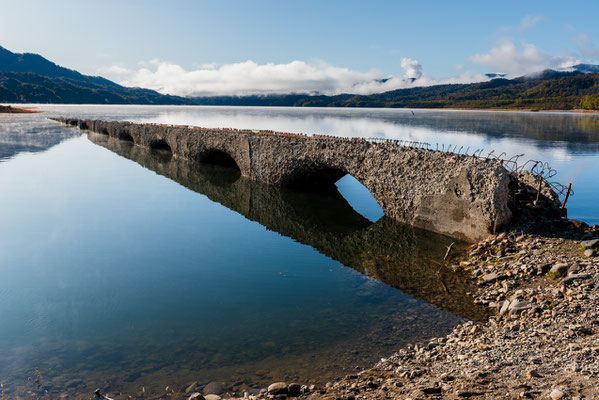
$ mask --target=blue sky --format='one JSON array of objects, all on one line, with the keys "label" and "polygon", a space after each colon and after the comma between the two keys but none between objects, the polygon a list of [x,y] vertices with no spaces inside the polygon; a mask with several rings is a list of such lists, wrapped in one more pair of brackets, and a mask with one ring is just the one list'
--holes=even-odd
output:
[{"label": "blue sky", "polygon": [[[410,2],[394,1],[147,1],[19,1],[5,1],[0,16],[0,44],[13,52],[37,52],[61,65],[89,74],[100,74],[125,84],[148,87],[176,94],[239,94],[302,91],[332,93],[347,91],[365,93],[415,85],[482,80],[484,72],[503,72],[513,76],[534,72],[538,68],[566,66],[576,62],[599,63],[599,23],[599,2],[577,2],[574,6],[562,1],[503,1],[499,2],[467,1]],[[394,77],[384,84],[372,83],[375,78]]]}]

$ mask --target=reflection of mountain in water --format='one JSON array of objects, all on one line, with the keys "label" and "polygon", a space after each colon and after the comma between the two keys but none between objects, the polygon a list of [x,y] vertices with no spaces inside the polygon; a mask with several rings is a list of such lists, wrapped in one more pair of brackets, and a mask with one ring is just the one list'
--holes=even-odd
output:
[{"label": "reflection of mountain in water", "polygon": [[38,116],[16,115],[0,115],[0,162],[13,157],[18,154],[24,152],[39,152],[44,151],[58,144],[66,139],[78,135],[71,129],[66,129],[59,125],[46,120]]},{"label": "reflection of mountain in water", "polygon": [[260,223],[268,229],[310,246],[345,265],[375,278],[416,297],[470,319],[481,319],[485,317],[485,310],[474,305],[466,292],[474,289],[465,276],[443,267],[433,260],[442,260],[447,245],[451,242],[450,238],[401,224],[384,217],[375,223],[370,222],[355,211],[339,193],[327,195],[294,191],[257,183],[242,177],[237,170],[204,164],[196,164],[171,158],[169,154],[152,151],[102,135],[89,133],[90,140],[159,174],[167,177],[196,192],[200,193],[251,220]]},{"label": "reflection of mountain in water", "polygon": [[563,114],[497,112],[463,112],[457,113],[446,112],[422,114],[422,118],[415,118],[410,124],[425,127],[439,131],[453,131],[480,134],[493,138],[518,137],[538,141],[541,146],[557,141],[562,141],[573,147],[579,144],[599,143],[599,115]]}]

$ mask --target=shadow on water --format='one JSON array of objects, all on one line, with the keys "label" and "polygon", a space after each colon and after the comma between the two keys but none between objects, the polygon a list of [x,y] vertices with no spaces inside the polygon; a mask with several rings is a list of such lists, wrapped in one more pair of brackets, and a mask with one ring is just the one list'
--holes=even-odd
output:
[{"label": "shadow on water", "polygon": [[475,305],[467,293],[475,289],[466,275],[442,266],[440,262],[453,239],[406,225],[384,217],[373,223],[355,211],[339,193],[320,194],[281,188],[254,182],[241,176],[238,169],[207,164],[193,163],[171,157],[163,152],[154,151],[91,132],[88,136],[91,141],[112,151],[215,201],[251,220],[259,223],[268,229],[307,245],[353,269],[376,279],[413,296],[467,319],[482,320],[488,316],[485,307]]}]

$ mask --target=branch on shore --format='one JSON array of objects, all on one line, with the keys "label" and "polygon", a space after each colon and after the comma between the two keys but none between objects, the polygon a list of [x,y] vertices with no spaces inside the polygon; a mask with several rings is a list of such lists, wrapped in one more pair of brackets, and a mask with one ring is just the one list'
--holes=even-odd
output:
[{"label": "branch on shore", "polygon": [[115,400],[107,396],[102,394],[100,390],[101,389],[96,389],[94,393],[94,394],[96,397],[96,398],[104,400]]}]

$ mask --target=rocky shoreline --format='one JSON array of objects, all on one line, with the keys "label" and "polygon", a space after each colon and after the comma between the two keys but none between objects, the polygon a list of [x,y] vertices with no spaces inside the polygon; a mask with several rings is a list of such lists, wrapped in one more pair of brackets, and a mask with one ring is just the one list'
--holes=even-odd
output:
[{"label": "rocky shoreline", "polygon": [[456,259],[453,267],[470,270],[480,287],[473,295],[478,303],[489,306],[493,314],[486,323],[468,322],[455,328],[448,336],[431,340],[425,345],[410,346],[379,362],[371,368],[339,379],[322,387],[280,382],[274,383],[268,387],[240,393],[226,393],[219,384],[209,384],[204,387],[193,384],[180,393],[181,398],[192,400],[218,400],[222,398],[277,399],[288,398],[338,400],[377,399],[546,399],[599,399],[599,229],[577,221],[560,220],[536,228],[516,229],[490,237],[472,246],[467,256]]}]

